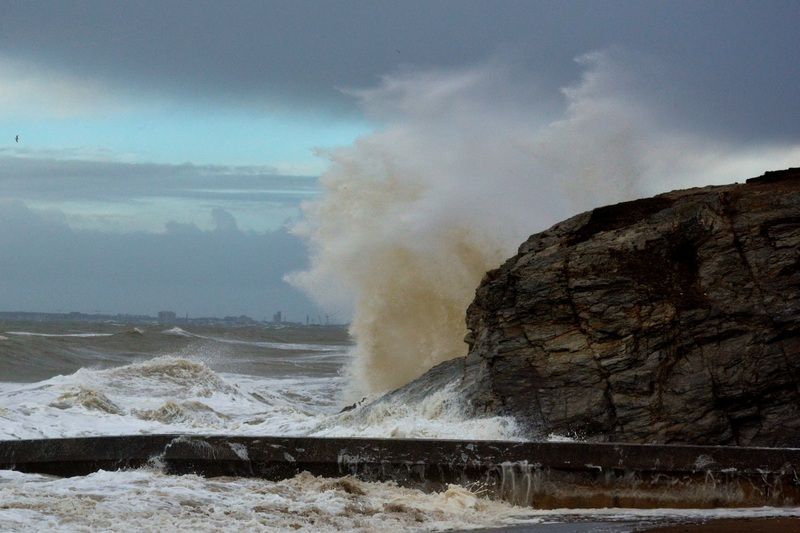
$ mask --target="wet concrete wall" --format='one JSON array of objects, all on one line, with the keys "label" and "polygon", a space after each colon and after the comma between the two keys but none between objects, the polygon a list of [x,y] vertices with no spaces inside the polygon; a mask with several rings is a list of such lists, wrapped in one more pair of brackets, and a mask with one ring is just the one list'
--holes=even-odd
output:
[{"label": "wet concrete wall", "polygon": [[194,473],[207,476],[236,475],[281,480],[306,470],[314,475],[334,477],[350,474],[367,481],[391,481],[425,490],[438,490],[453,482],[485,490],[491,496],[538,508],[571,507],[720,507],[800,504],[800,449],[533,442],[322,438],[159,435],[0,441],[0,468],[62,476],[84,475],[102,469],[136,468],[149,465],[173,474]]}]

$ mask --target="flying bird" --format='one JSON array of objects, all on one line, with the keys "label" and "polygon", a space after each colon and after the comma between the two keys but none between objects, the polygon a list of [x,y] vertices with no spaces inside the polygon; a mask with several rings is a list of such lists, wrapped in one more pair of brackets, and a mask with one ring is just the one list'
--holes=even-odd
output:
[{"label": "flying bird", "polygon": [[17,144],[19,141],[19,135],[16,135],[15,140]]}]

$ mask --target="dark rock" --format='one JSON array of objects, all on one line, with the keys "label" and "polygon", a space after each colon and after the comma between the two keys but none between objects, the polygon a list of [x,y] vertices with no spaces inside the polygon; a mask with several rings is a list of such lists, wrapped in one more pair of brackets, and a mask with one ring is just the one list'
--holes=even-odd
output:
[{"label": "dark rock", "polygon": [[463,372],[465,394],[479,413],[512,415],[523,421],[536,437],[552,433],[574,435],[593,440],[628,442],[800,446],[800,169],[788,169],[736,184],[678,191],[582,213],[528,239],[514,256],[485,276],[467,313],[469,354]]},{"label": "dark rock", "polygon": [[347,405],[338,412],[342,413],[354,410],[366,400],[366,396],[360,400],[354,403]]}]

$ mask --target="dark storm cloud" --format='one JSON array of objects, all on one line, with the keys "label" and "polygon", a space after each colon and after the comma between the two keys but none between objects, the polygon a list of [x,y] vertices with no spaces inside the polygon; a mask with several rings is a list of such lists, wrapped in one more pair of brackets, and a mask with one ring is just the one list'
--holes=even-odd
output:
[{"label": "dark storm cloud", "polygon": [[474,64],[497,54],[508,54],[523,69],[535,74],[545,95],[577,78],[578,69],[572,58],[588,52],[617,46],[647,56],[672,78],[666,86],[660,83],[656,96],[693,126],[750,140],[796,138],[800,135],[798,82],[800,78],[799,43],[800,9],[795,1],[642,2],[548,1],[367,1],[328,2],[299,0],[222,2],[216,1],[116,2],[98,1],[52,1],[6,3],[0,21],[0,50],[11,57],[108,81],[129,91],[148,94],[154,92],[201,100],[225,98],[243,105],[270,108],[287,107],[320,111],[356,111],[351,101],[336,88],[373,86],[379,76],[405,66],[426,68]]},{"label": "dark storm cloud", "polygon": [[313,177],[279,175],[270,167],[223,166],[183,164],[179,165],[55,159],[47,157],[19,157],[7,155],[0,148],[0,198],[12,198],[28,200],[129,202],[138,198],[183,198],[213,200],[257,202],[266,205],[296,205],[318,193],[318,179]]},{"label": "dark storm cloud", "polygon": [[263,233],[240,231],[230,213],[220,210],[214,211],[215,229],[204,231],[191,224],[169,223],[164,233],[138,232],[123,234],[71,229],[58,212],[31,211],[23,202],[0,201],[0,227],[15,231],[0,231],[0,298],[3,310],[51,311],[64,310],[147,313],[152,314],[161,309],[172,309],[194,315],[237,315],[245,313],[261,320],[280,308],[296,321],[315,308],[305,298],[282,280],[284,273],[304,266],[307,260],[303,244],[283,230]]}]

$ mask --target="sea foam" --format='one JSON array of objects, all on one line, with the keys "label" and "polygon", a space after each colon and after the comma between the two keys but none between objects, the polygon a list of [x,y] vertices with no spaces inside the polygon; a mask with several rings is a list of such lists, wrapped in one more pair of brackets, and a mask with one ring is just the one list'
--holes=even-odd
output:
[{"label": "sea foam", "polygon": [[0,428],[0,439],[105,435],[137,433],[206,433],[240,435],[289,435],[440,438],[519,439],[519,430],[511,419],[501,417],[474,419],[466,415],[454,384],[432,395],[389,398],[363,404],[341,414],[344,379],[339,375],[274,378],[215,372],[204,362],[173,356],[163,356],[104,370],[82,369],[72,374],[29,384],[0,383],[0,404],[4,421]]}]

